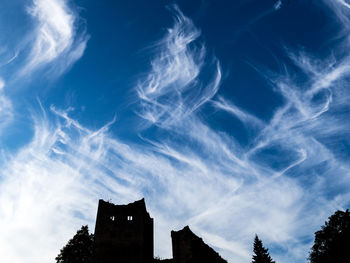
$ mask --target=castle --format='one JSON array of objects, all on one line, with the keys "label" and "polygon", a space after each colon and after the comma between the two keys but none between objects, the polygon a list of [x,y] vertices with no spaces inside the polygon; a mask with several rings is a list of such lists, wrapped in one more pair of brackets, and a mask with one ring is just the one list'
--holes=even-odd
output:
[{"label": "castle", "polygon": [[116,205],[99,199],[95,230],[95,242],[94,263],[150,263],[154,262],[173,263],[227,263],[227,261],[221,258],[219,254],[202,241],[203,240],[192,232],[188,226],[179,231],[171,231],[173,259],[169,259],[156,261],[154,258],[153,231],[153,220],[147,211],[144,199],[125,205]]}]

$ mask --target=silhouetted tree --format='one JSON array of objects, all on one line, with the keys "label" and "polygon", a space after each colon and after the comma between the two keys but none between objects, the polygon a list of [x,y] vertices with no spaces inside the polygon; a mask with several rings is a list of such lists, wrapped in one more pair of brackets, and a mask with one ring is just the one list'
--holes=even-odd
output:
[{"label": "silhouetted tree", "polygon": [[267,249],[264,248],[262,242],[258,237],[259,236],[255,235],[254,243],[254,247],[253,252],[254,252],[253,259],[252,263],[275,263],[270,256]]},{"label": "silhouetted tree", "polygon": [[350,215],[349,210],[344,211],[337,211],[331,216],[329,218],[328,222],[325,222],[325,225],[321,227],[321,230],[315,232],[315,240],[309,256],[309,261],[312,263],[350,262]]},{"label": "silhouetted tree", "polygon": [[83,226],[77,232],[72,239],[70,239],[68,243],[61,249],[59,255],[55,259],[57,263],[91,263],[93,255],[94,238],[93,234],[89,234],[88,226]]}]

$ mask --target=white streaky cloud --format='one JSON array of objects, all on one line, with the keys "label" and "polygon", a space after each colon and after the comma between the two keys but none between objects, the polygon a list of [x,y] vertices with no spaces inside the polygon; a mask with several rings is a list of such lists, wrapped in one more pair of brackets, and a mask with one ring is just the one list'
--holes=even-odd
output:
[{"label": "white streaky cloud", "polygon": [[5,82],[0,76],[0,134],[2,133],[4,128],[9,125],[9,124],[13,119],[13,115],[14,115],[12,102],[10,100],[5,94]]},{"label": "white streaky cloud", "polygon": [[20,72],[21,76],[26,75],[36,70],[45,66],[49,66],[52,62],[56,64],[50,69],[57,75],[61,74],[69,68],[76,61],[82,56],[85,49],[88,37],[85,33],[85,29],[81,29],[78,25],[79,19],[78,15],[68,7],[68,2],[65,0],[33,0],[32,6],[28,7],[28,12],[34,20],[35,27],[32,32],[33,38],[30,42],[30,52],[25,64]]},{"label": "white streaky cloud", "polygon": [[[224,249],[230,253],[231,258],[233,253],[234,257],[234,262],[239,261],[249,261],[251,257],[250,255],[251,253],[250,247],[244,246],[239,242],[230,242],[218,235],[212,234],[210,234],[201,230],[200,231],[200,232],[196,234],[202,237],[206,243],[212,246],[218,245],[219,248]],[[226,258],[230,255],[226,252],[224,252],[223,257]]]},{"label": "white streaky cloud", "polygon": [[175,24],[168,32],[164,38],[156,45],[156,49],[160,51],[151,62],[151,69],[144,80],[140,80],[136,88],[141,104],[141,108],[138,114],[143,118],[152,124],[164,127],[173,125],[189,115],[211,99],[217,93],[221,79],[221,69],[219,64],[214,57],[209,68],[213,67],[212,79],[205,83],[201,83],[199,77],[202,70],[208,70],[208,68],[203,66],[206,61],[206,48],[198,39],[200,36],[200,32],[194,25],[191,20],[183,15],[176,5],[173,9],[175,16]]},{"label": "white streaky cloud", "polygon": [[335,1],[329,0],[324,0],[319,2],[321,5],[325,5],[326,6],[325,11],[329,13],[333,13],[334,14],[336,19],[340,22],[341,27],[340,30],[340,34],[344,34],[346,37],[346,31],[350,30],[349,17],[349,4],[347,0],[333,0]]},{"label": "white streaky cloud", "polygon": [[311,88],[308,89],[305,95],[307,97],[311,97],[315,95],[320,91],[324,89],[328,89],[332,87],[336,82],[348,76],[350,69],[349,60],[350,62],[350,57],[346,57],[339,61],[331,54],[329,58],[325,60],[321,60],[313,58],[311,54],[307,54],[303,52],[295,54],[290,50],[286,50],[289,57],[293,62],[297,66],[304,72],[308,74],[311,84]]},{"label": "white streaky cloud", "polygon": [[[0,67],[3,67],[13,62],[18,56],[19,52],[17,51],[15,51],[13,55],[11,57],[7,57],[7,55],[4,59],[2,58],[1,57],[0,63]],[[2,54],[2,52],[0,52],[0,57]]]},{"label": "white streaky cloud", "polygon": [[235,116],[236,117],[245,124],[250,125],[261,127],[265,124],[258,118],[246,112],[235,105],[233,103],[229,102],[221,96],[218,96],[218,99],[212,101],[213,105],[217,108],[225,111]]},{"label": "white streaky cloud", "polygon": [[[307,145],[313,145],[312,140],[317,134],[309,134],[313,131],[317,130],[318,134],[327,134],[321,130],[332,132],[333,134],[345,129],[344,125],[338,124],[338,117],[328,114],[332,110],[342,107],[346,104],[343,98],[347,98],[348,92],[344,90],[343,86],[346,85],[346,79],[350,71],[348,65],[348,57],[340,62],[334,61],[334,58],[326,59],[325,63],[312,57],[304,53],[296,55],[289,51],[287,52],[290,57],[301,70],[310,76],[306,83],[295,82],[287,72],[285,76],[279,76],[278,80],[271,80],[272,83],[276,83],[277,89],[286,101],[285,105],[276,111],[270,122],[261,132],[255,140],[254,146],[248,152],[249,155],[273,142],[280,140],[288,141],[295,147],[300,149],[304,148],[300,141]],[[337,125],[327,128],[326,127],[337,121]],[[320,67],[325,64],[330,65],[327,67]],[[287,147],[288,143],[282,143]],[[318,97],[322,99],[315,100]]]},{"label": "white streaky cloud", "polygon": [[278,1],[266,10],[261,12],[250,20],[245,23],[232,32],[233,38],[233,40],[237,40],[239,36],[242,32],[249,31],[252,26],[257,23],[261,20],[275,12],[282,8],[283,2],[280,0],[278,0]]},{"label": "white streaky cloud", "polygon": [[5,82],[1,77],[0,79],[0,91],[2,91],[5,86]]},{"label": "white streaky cloud", "polygon": [[300,149],[298,152],[300,153],[300,155],[299,159],[298,159],[287,167],[285,168],[281,171],[276,173],[275,176],[277,176],[277,177],[282,175],[292,168],[297,166],[299,165],[306,160],[307,156],[307,154],[305,150],[304,149]]},{"label": "white streaky cloud", "polygon": [[350,4],[348,3],[344,0],[337,0],[337,3],[338,1],[341,5],[350,9]]},{"label": "white streaky cloud", "polygon": [[274,8],[276,10],[277,10],[281,9],[283,4],[281,0],[279,0],[275,3]]}]

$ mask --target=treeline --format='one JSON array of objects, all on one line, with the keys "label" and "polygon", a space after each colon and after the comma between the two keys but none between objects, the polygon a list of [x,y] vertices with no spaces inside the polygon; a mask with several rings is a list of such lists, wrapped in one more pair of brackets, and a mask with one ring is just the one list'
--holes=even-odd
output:
[{"label": "treeline", "polygon": [[[349,252],[350,246],[350,214],[349,209],[345,211],[337,211],[332,215],[328,219],[319,231],[315,232],[315,239],[307,260],[311,263],[331,263],[350,262]],[[57,263],[92,263],[94,244],[94,235],[89,233],[88,226],[82,226],[82,227],[66,245],[61,249],[59,254],[55,259]],[[264,247],[262,242],[256,234],[254,239],[252,263],[275,263],[269,254],[268,249]],[[155,259],[155,262],[163,262],[159,259]]]}]

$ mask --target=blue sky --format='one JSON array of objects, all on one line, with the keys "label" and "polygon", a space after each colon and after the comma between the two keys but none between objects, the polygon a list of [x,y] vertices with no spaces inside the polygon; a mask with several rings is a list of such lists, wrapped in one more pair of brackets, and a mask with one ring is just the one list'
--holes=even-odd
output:
[{"label": "blue sky", "polygon": [[348,208],[350,203],[350,168],[348,162],[350,154],[350,92],[348,87],[350,79],[350,2],[343,0],[303,1],[299,0],[173,1],[12,0],[1,2],[0,15],[0,187],[0,253],[5,263],[35,263],[52,261],[60,249],[82,224],[88,224],[93,231],[98,198],[122,204],[145,197],[148,209],[155,220],[155,256],[171,257],[170,231],[187,225],[230,262],[250,262],[254,235],[258,234],[276,262],[305,262],[313,240],[313,234],[335,210]]}]

